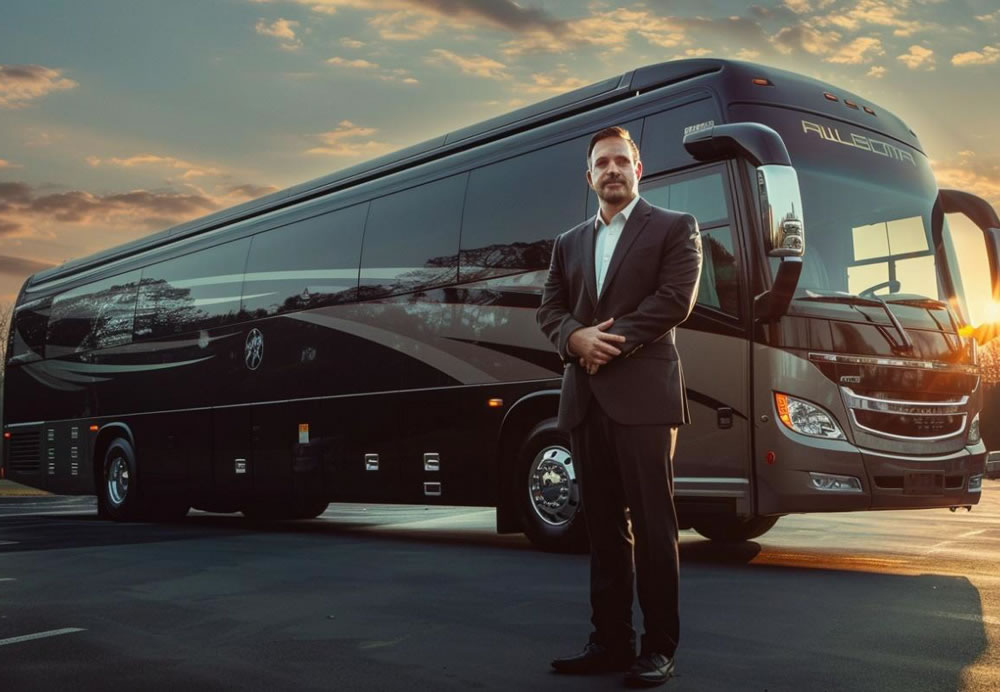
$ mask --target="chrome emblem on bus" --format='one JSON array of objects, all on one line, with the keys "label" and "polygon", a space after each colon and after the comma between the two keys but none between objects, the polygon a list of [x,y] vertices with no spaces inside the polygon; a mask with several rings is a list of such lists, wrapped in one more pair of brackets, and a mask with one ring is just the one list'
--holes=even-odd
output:
[{"label": "chrome emblem on bus", "polygon": [[262,333],[259,329],[255,328],[248,333],[245,346],[245,364],[251,370],[256,370],[260,366],[263,356],[263,337]]}]

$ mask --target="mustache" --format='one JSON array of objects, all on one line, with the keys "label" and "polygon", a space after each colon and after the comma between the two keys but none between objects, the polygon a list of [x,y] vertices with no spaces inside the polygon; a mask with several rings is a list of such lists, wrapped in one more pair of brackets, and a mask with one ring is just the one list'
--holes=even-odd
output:
[{"label": "mustache", "polygon": [[617,175],[609,175],[602,180],[601,187],[609,185],[607,184],[618,183],[625,184],[626,180],[622,177]]}]

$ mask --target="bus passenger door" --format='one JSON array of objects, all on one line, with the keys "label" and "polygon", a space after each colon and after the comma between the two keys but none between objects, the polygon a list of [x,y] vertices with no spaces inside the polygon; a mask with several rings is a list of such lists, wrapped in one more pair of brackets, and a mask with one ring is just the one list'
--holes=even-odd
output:
[{"label": "bus passenger door", "polygon": [[751,445],[750,384],[747,283],[741,268],[745,266],[731,195],[734,172],[728,164],[714,164],[692,171],[644,180],[640,194],[653,205],[692,214],[698,221],[702,239],[703,263],[696,306],[677,334],[677,347],[681,359],[692,422],[680,429],[674,461],[675,493],[681,513],[726,511],[726,504],[744,515],[752,511],[750,480]]}]

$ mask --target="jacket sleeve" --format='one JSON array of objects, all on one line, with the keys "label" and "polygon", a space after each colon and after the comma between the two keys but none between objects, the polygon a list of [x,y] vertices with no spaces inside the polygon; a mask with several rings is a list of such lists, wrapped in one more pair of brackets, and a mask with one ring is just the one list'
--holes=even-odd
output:
[{"label": "jacket sleeve", "polygon": [[687,319],[696,302],[702,263],[702,246],[699,228],[696,220],[691,214],[684,214],[675,221],[664,242],[659,264],[657,290],[642,300],[634,311],[617,317],[608,332],[625,336],[627,341],[619,346],[626,358],[642,347],[663,337],[672,329]]},{"label": "jacket sleeve", "polygon": [[536,319],[542,331],[555,347],[561,359],[566,362],[576,357],[568,352],[568,343],[571,333],[585,326],[573,317],[569,309],[568,288],[565,278],[564,261],[561,244],[562,236],[555,239],[548,275],[543,290],[541,304],[536,314]]}]

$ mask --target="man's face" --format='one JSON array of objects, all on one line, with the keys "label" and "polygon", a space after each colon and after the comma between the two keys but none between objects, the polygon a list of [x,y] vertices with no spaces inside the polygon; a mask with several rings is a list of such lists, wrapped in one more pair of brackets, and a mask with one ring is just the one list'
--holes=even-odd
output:
[{"label": "man's face", "polygon": [[627,141],[619,137],[609,137],[596,142],[590,158],[590,165],[587,175],[588,184],[593,188],[600,199],[609,204],[618,204],[628,201],[638,193],[637,186],[642,173],[641,161],[636,160]]}]

